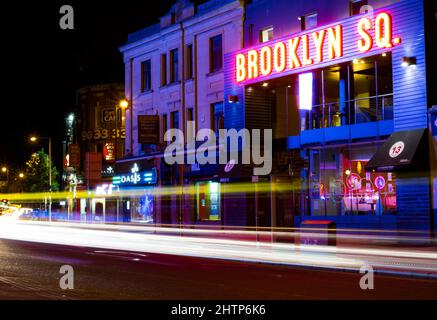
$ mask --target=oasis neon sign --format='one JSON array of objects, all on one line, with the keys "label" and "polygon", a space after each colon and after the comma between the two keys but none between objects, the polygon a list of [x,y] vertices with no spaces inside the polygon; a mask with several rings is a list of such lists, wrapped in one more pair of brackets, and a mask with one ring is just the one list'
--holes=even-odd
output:
[{"label": "oasis neon sign", "polygon": [[[254,49],[250,50],[245,53],[238,53],[235,57],[235,78],[237,82],[253,79],[263,76],[269,76],[272,72],[281,73],[288,69],[296,69],[343,57],[343,37],[344,33],[342,23],[337,25],[291,38],[290,39],[263,46],[258,49]],[[359,38],[356,42],[356,48],[361,53],[369,51],[375,46],[379,48],[391,48],[396,45],[401,43],[401,38],[393,36],[392,23],[392,18],[390,14],[383,12],[376,15],[374,21],[367,16],[360,19],[357,24],[356,29]],[[313,49],[313,55],[310,55],[310,49]]]},{"label": "oasis neon sign", "polygon": [[144,171],[140,172],[138,165],[135,163],[131,169],[131,173],[113,176],[113,185],[135,186],[136,185],[155,184],[157,181],[157,174],[156,169],[153,168],[151,171]]}]

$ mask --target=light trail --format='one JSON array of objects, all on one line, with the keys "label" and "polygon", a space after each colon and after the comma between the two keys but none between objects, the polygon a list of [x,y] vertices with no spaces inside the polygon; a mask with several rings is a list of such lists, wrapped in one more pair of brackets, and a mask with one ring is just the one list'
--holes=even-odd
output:
[{"label": "light trail", "polygon": [[[108,225],[92,225],[73,223],[60,223],[26,222],[3,218],[0,222],[0,238],[15,240],[54,244],[146,253],[156,253],[206,258],[223,259],[295,266],[314,267],[357,271],[364,265],[371,265],[376,271],[387,272],[400,272],[415,275],[425,275],[431,278],[437,278],[437,253],[435,248],[409,249],[378,248],[366,247],[339,246],[335,247],[327,246],[303,246],[290,243],[260,242],[245,240],[218,238],[230,231],[218,230],[184,230],[184,235],[180,236],[181,229],[171,229],[162,227],[152,228],[136,226]],[[259,232],[260,237],[272,236],[272,232]],[[232,231],[236,236],[240,231]]]}]

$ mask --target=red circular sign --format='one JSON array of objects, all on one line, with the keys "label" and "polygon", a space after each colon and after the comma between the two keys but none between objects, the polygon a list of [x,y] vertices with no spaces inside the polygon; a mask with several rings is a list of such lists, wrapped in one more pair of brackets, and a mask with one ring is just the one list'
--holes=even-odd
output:
[{"label": "red circular sign", "polygon": [[346,184],[349,188],[354,189],[360,189],[361,187],[361,178],[358,174],[354,173],[350,173],[346,179]]},{"label": "red circular sign", "polygon": [[380,190],[384,188],[386,183],[385,178],[381,176],[377,176],[375,179],[374,183],[376,188]]}]

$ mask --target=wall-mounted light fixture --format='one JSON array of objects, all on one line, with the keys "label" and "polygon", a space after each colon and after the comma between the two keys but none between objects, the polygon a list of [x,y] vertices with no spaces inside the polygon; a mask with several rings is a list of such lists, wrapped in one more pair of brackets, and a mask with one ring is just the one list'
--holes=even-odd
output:
[{"label": "wall-mounted light fixture", "polygon": [[406,66],[416,65],[416,57],[403,57],[402,60],[402,67],[408,67]]},{"label": "wall-mounted light fixture", "polygon": [[229,95],[228,100],[229,103],[234,103],[238,102],[238,96],[236,95]]}]

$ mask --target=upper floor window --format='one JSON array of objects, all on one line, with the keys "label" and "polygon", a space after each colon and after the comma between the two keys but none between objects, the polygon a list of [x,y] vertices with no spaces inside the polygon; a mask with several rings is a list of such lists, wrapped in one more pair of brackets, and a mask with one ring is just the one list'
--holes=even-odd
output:
[{"label": "upper floor window", "polygon": [[142,62],[141,63],[141,92],[151,91],[151,61],[150,59]]},{"label": "upper floor window", "polygon": [[217,36],[210,38],[210,72],[214,72],[222,70],[223,60],[222,39],[222,35],[217,35]]},{"label": "upper floor window", "polygon": [[167,56],[166,54],[162,54],[161,57],[161,86],[163,86],[167,84]]},{"label": "upper floor window", "polygon": [[173,111],[175,112],[171,112],[171,128],[173,129],[177,129],[181,128],[179,126],[179,111]]},{"label": "upper floor window", "polygon": [[193,78],[193,48],[192,44],[190,44],[186,46],[186,62],[185,79],[189,79]]},{"label": "upper floor window", "polygon": [[212,124],[211,128],[214,132],[218,133],[220,129],[224,129],[224,117],[223,106],[223,102],[218,102],[211,105],[211,110],[212,118],[211,116]]},{"label": "upper floor window", "polygon": [[178,70],[179,72],[179,66],[178,49],[174,49],[170,51],[170,83],[173,83],[179,81],[179,75]]},{"label": "upper floor window", "polygon": [[162,136],[164,137],[165,134],[168,128],[167,118],[167,114],[163,114],[162,117]]},{"label": "upper floor window", "polygon": [[317,12],[312,12],[314,13],[307,14],[300,17],[299,18],[301,22],[301,30],[305,30],[315,28],[317,25],[317,19],[318,15]]},{"label": "upper floor window", "polygon": [[350,14],[351,16],[360,14],[361,7],[364,6],[368,4],[368,1],[366,0],[351,0],[349,4],[350,6]]},{"label": "upper floor window", "polygon": [[188,108],[187,111],[187,121],[194,121],[194,115],[193,108]]},{"label": "upper floor window", "polygon": [[261,43],[269,41],[273,39],[273,27],[267,27],[269,28],[265,28],[260,31],[260,41]]}]

